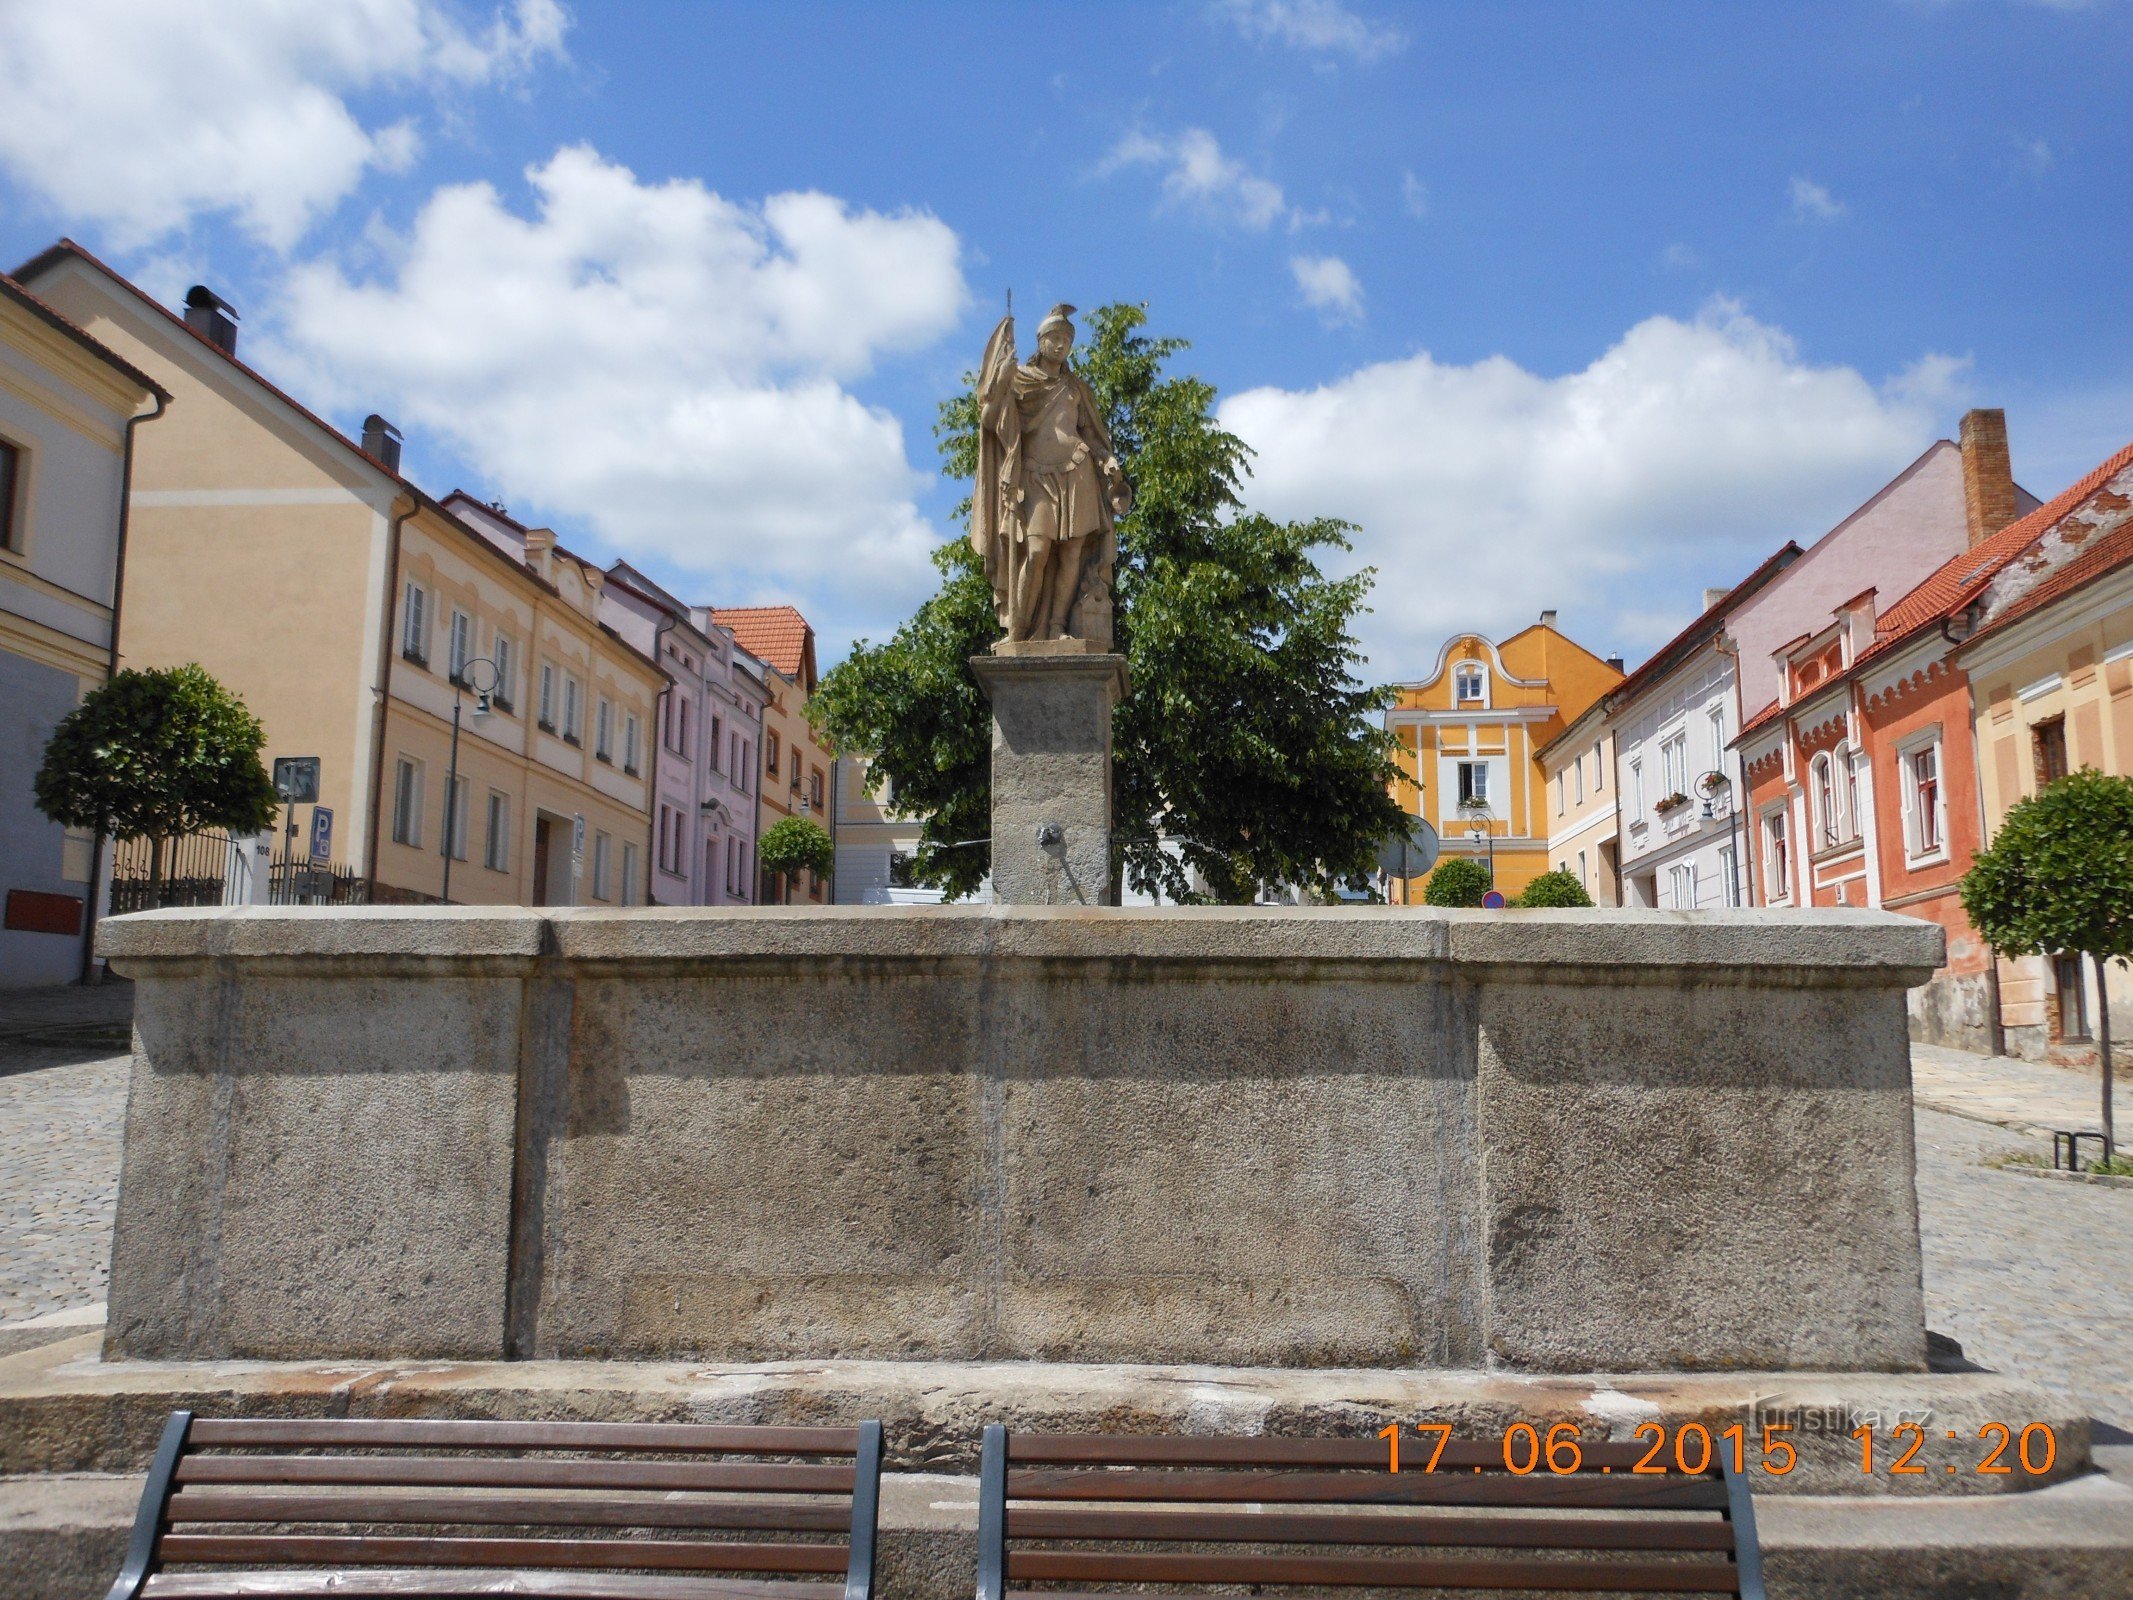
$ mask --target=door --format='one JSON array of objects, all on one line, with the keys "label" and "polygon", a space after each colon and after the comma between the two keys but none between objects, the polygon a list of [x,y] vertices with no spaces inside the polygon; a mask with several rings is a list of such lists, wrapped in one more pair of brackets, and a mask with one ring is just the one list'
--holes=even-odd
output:
[{"label": "door", "polygon": [[536,906],[548,904],[548,870],[551,841],[551,824],[546,815],[536,817],[533,865],[532,902]]}]

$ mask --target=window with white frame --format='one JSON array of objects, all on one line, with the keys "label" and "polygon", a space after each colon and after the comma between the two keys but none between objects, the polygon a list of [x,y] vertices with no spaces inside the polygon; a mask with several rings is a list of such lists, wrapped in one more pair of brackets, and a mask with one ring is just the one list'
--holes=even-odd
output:
[{"label": "window with white frame", "polygon": [[1604,792],[1606,788],[1606,769],[1603,759],[1603,747],[1596,742],[1592,752],[1594,767],[1596,792]]},{"label": "window with white frame", "polygon": [[1710,742],[1710,753],[1709,770],[1723,772],[1726,765],[1726,715],[1723,703],[1707,707],[1707,718]]},{"label": "window with white frame", "polygon": [[621,852],[621,880],[620,887],[621,903],[626,906],[636,905],[637,861],[638,850],[634,843],[624,842]]},{"label": "window with white frame", "polygon": [[1489,803],[1489,767],[1486,761],[1459,761],[1458,766],[1458,802],[1461,809],[1486,807]]},{"label": "window with white frame", "polygon": [[402,755],[396,765],[392,835],[394,842],[416,848],[421,847],[421,822],[423,798],[423,764]]},{"label": "window with white frame", "polygon": [[595,753],[597,758],[611,763],[613,758],[613,740],[614,704],[606,695],[597,698],[595,722]]},{"label": "window with white frame", "polygon": [[640,754],[641,738],[640,720],[634,712],[625,715],[623,735],[623,764],[626,772],[634,775],[638,771]]},{"label": "window with white frame", "polygon": [[506,794],[491,789],[488,793],[484,863],[487,869],[500,872],[509,872],[511,859],[510,830],[510,800]]},{"label": "window with white frame", "polygon": [[1697,903],[1697,872],[1694,862],[1674,864],[1669,870],[1669,890],[1671,907],[1677,909],[1694,909]]},{"label": "window with white frame", "polygon": [[714,711],[711,718],[708,746],[708,762],[712,771],[717,772],[721,770],[723,753],[724,727],[722,716]]},{"label": "window with white frame", "polygon": [[1555,807],[1558,818],[1566,814],[1566,792],[1565,773],[1559,769],[1555,778]]},{"label": "window with white frame", "polygon": [[405,587],[403,606],[403,657],[426,668],[428,661],[428,594],[419,584],[409,581]]},{"label": "window with white frame", "polygon": [[467,663],[473,658],[473,619],[465,612],[454,607],[451,614],[448,632],[448,674],[451,682],[465,683]]},{"label": "window with white frame", "polygon": [[470,779],[462,774],[454,779],[448,791],[445,830],[450,855],[456,860],[466,860],[468,855]]},{"label": "window with white frame", "polygon": [[556,672],[552,664],[543,661],[539,668],[538,722],[541,729],[553,733],[556,727]]},{"label": "window with white frame", "polygon": [[1634,759],[1629,764],[1629,774],[1631,781],[1629,789],[1630,815],[1632,822],[1642,823],[1645,814],[1642,760]]},{"label": "window with white frame", "polygon": [[1900,747],[1898,754],[1907,856],[1914,861],[1934,858],[1945,854],[1946,823],[1940,732],[1937,728]]},{"label": "window with white frame", "polygon": [[1722,903],[1729,908],[1741,905],[1737,855],[1734,845],[1728,844],[1720,847],[1717,853]]},{"label": "window with white frame", "polygon": [[1848,749],[1844,754],[1842,773],[1843,785],[1842,797],[1847,837],[1856,838],[1861,835],[1864,823],[1860,810],[1859,791],[1859,771],[1864,757],[1863,752]]},{"label": "window with white frame", "polygon": [[578,679],[566,673],[563,684],[563,710],[562,737],[573,744],[582,743],[582,687]]},{"label": "window with white frame", "polygon": [[606,832],[596,832],[593,840],[592,891],[595,898],[605,900],[611,898],[611,838]]},{"label": "window with white frame", "polygon": [[1810,765],[1811,784],[1810,788],[1817,845],[1826,847],[1837,842],[1841,835],[1837,813],[1837,791],[1833,758],[1827,751],[1814,757]]},{"label": "window with white frame", "polygon": [[1585,782],[1584,759],[1582,752],[1573,764],[1573,796],[1575,803],[1582,804],[1585,799]]},{"label": "window with white frame", "polygon": [[1589,890],[1588,858],[1586,850],[1580,848],[1577,858],[1578,865],[1577,870],[1580,884]]},{"label": "window with white frame", "polygon": [[1460,704],[1485,703],[1487,685],[1486,672],[1482,663],[1469,661],[1459,664],[1455,670],[1455,700]]},{"label": "window with white frame", "polygon": [[508,635],[498,631],[493,638],[492,657],[495,669],[495,684],[492,693],[492,705],[508,714],[513,709],[516,699],[516,682],[515,678],[516,650],[515,641]]},{"label": "window with white frame", "polygon": [[1678,730],[1661,742],[1662,777],[1665,797],[1686,796],[1688,789],[1687,735],[1685,730]]},{"label": "window with white frame", "polygon": [[1791,884],[1786,814],[1781,807],[1767,813],[1763,819],[1764,859],[1766,898],[1772,901],[1788,900],[1791,895]]}]

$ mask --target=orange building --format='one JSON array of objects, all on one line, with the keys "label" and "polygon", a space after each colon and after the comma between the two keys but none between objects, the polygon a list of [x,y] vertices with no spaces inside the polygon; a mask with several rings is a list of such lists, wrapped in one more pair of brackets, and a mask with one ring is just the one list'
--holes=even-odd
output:
[{"label": "orange building", "polygon": [[[1497,886],[1510,899],[1552,864],[1548,857],[1550,822],[1538,753],[1624,678],[1620,663],[1596,656],[1557,630],[1550,610],[1535,624],[1497,644],[1474,632],[1455,635],[1443,646],[1429,678],[1397,686],[1397,699],[1385,720],[1398,745],[1395,797],[1405,812],[1428,820],[1441,834],[1444,858],[1465,855],[1491,861]],[[1393,885],[1394,900],[1407,898],[1400,885]],[[1423,885],[1410,886],[1419,901]]]}]

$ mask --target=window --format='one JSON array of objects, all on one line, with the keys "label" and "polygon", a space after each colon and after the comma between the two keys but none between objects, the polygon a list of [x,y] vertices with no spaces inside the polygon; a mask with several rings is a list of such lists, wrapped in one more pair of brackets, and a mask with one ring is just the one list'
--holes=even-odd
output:
[{"label": "window", "polygon": [[1632,760],[1629,765],[1631,781],[1630,792],[1631,819],[1633,823],[1641,823],[1644,819],[1644,795],[1643,774],[1640,760]]},{"label": "window", "polygon": [[466,613],[455,608],[452,612],[448,632],[448,669],[450,681],[465,684],[467,663],[473,656],[473,621]]},{"label": "window", "polygon": [[1458,800],[1461,808],[1486,806],[1489,802],[1488,781],[1488,764],[1483,761],[1460,761],[1458,765]]},{"label": "window", "polygon": [[780,742],[778,734],[773,730],[765,734],[765,773],[771,777],[776,777],[779,771],[780,755]]},{"label": "window", "polygon": [[18,536],[17,498],[21,476],[20,467],[21,453],[18,446],[0,440],[0,548],[21,554],[25,544]]},{"label": "window", "polygon": [[613,734],[614,712],[613,702],[607,696],[599,696],[596,705],[595,730],[595,754],[598,759],[611,763],[613,758]]},{"label": "window", "polygon": [[466,860],[468,855],[469,812],[470,804],[469,794],[470,780],[463,775],[456,778],[449,789],[446,802],[445,833],[450,854],[454,860]]},{"label": "window", "polygon": [[582,686],[575,677],[565,674],[564,681],[562,738],[573,744],[582,744]]},{"label": "window", "polygon": [[427,594],[417,583],[409,582],[405,589],[403,609],[403,655],[405,659],[424,667],[428,666],[427,645]]},{"label": "window", "polygon": [[1592,752],[1595,775],[1595,784],[1597,792],[1604,792],[1606,787],[1605,781],[1606,769],[1602,760],[1602,747],[1596,743]]},{"label": "window", "polygon": [[1582,805],[1585,799],[1584,759],[1582,753],[1573,764],[1573,793],[1575,802]]},{"label": "window", "polygon": [[1459,665],[1455,670],[1455,700],[1459,703],[1483,702],[1486,695],[1486,675],[1481,663],[1467,662]]},{"label": "window", "polygon": [[711,769],[715,772],[720,770],[724,734],[722,717],[715,712],[711,719],[710,734],[708,744],[708,759]]},{"label": "window", "polygon": [[691,739],[692,727],[692,706],[688,700],[678,698],[678,733],[675,751],[685,759],[689,759],[692,753]]},{"label": "window", "polygon": [[1939,771],[1940,746],[1937,736],[1932,741],[1906,751],[1900,755],[1907,845],[1913,859],[1930,856],[1943,851],[1945,834],[1944,800]]},{"label": "window", "polygon": [[797,747],[788,747],[788,764],[790,779],[790,791],[797,795],[802,787],[802,761]]},{"label": "window", "polygon": [[812,769],[809,781],[809,797],[811,809],[819,813],[824,809],[824,774],[821,768],[817,767]]},{"label": "window", "polygon": [[729,836],[726,841],[726,860],[725,887],[728,893],[738,895],[740,891],[739,880],[739,839]]},{"label": "window", "polygon": [[1785,812],[1779,808],[1767,814],[1763,822],[1766,890],[1766,898],[1772,901],[1790,899],[1789,856]]},{"label": "window", "polygon": [[611,838],[606,832],[596,832],[594,839],[592,879],[592,893],[596,899],[611,899]]},{"label": "window", "polygon": [[1665,800],[1686,795],[1688,787],[1687,768],[1687,736],[1685,730],[1678,730],[1661,743],[1662,775]]},{"label": "window", "polygon": [[635,891],[637,880],[637,847],[632,843],[625,842],[621,852],[621,903],[626,906],[637,904]]},{"label": "window", "polygon": [[539,667],[538,725],[542,730],[552,733],[556,731],[555,670],[551,664],[544,662]]},{"label": "window", "polygon": [[1717,853],[1722,903],[1728,907],[1738,907],[1741,903],[1736,851],[1734,845],[1728,844],[1720,847]]},{"label": "window", "polygon": [[1836,843],[1840,835],[1836,810],[1837,802],[1832,757],[1826,752],[1816,756],[1811,764],[1812,790],[1819,841],[1824,847]]},{"label": "window", "polygon": [[2038,723],[2032,732],[2036,782],[2039,789],[2068,775],[2069,766],[2064,717]]},{"label": "window", "polygon": [[1697,872],[1694,862],[1675,864],[1669,870],[1669,882],[1670,904],[1673,909],[1694,909],[1697,903]]},{"label": "window", "polygon": [[744,738],[737,741],[737,758],[733,774],[735,788],[744,794],[751,790],[755,752],[753,742]]},{"label": "window", "polygon": [[1844,762],[1844,812],[1847,838],[1856,838],[1860,835],[1863,824],[1859,805],[1858,778],[1861,755],[1857,752],[1846,752]]},{"label": "window", "polygon": [[2057,1037],[2063,1041],[2085,1040],[2089,1037],[2084,1006],[2082,962],[2080,955],[2059,955],[2052,958],[2055,989]]},{"label": "window", "polygon": [[402,756],[397,761],[392,834],[394,842],[416,848],[421,846],[421,822],[423,778],[422,764]]},{"label": "window", "polygon": [[635,776],[639,769],[640,739],[640,723],[636,713],[625,715],[623,744],[625,772]]},{"label": "window", "polygon": [[1589,888],[1589,883],[1587,865],[1587,852],[1582,849],[1578,853],[1577,861],[1578,861],[1577,871],[1580,884]]},{"label": "window", "polygon": [[510,871],[510,804],[508,796],[492,789],[488,796],[484,863],[488,869],[501,872]]},{"label": "window", "polygon": [[1725,709],[1722,704],[1709,707],[1707,713],[1710,741],[1710,753],[1709,770],[1722,772],[1726,765],[1726,726]]},{"label": "window", "polygon": [[495,670],[495,686],[492,692],[492,705],[508,715],[513,709],[516,697],[515,674],[515,641],[509,636],[499,632],[494,637],[492,653]]},{"label": "window", "polygon": [[1565,814],[1566,806],[1566,792],[1565,773],[1560,770],[1556,773],[1555,786],[1555,808],[1557,816],[1561,817]]}]

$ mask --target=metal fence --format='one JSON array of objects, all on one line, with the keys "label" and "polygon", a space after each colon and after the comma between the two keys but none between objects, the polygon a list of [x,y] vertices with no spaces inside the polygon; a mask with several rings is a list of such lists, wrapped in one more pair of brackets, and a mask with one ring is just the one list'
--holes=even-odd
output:
[{"label": "metal fence", "polygon": [[[437,896],[367,882],[356,868],[333,863],[318,863],[300,856],[259,857],[255,840],[233,840],[225,833],[208,831],[165,842],[161,894],[150,885],[152,843],[145,839],[123,841],[114,848],[110,909],[112,915],[160,907],[183,907],[262,903],[277,905],[353,906],[375,904],[438,904]],[[254,874],[264,875],[264,893],[255,890]]]},{"label": "metal fence", "polygon": [[231,841],[225,833],[205,832],[168,841],[164,845],[160,894],[151,882],[152,842],[144,838],[121,841],[114,848],[110,902],[112,915],[155,907],[212,906],[227,903]]}]

